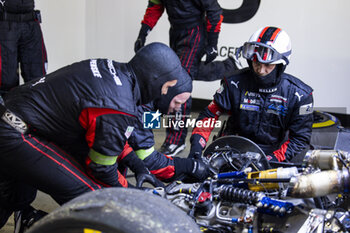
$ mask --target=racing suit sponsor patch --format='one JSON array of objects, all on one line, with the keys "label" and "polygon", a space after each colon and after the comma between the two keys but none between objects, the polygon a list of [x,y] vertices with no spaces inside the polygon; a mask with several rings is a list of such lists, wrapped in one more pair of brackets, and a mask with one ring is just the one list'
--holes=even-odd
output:
[{"label": "racing suit sponsor patch", "polygon": [[46,80],[45,81],[46,77],[43,77],[41,78],[33,84],[32,85],[33,87],[41,83],[44,83]]},{"label": "racing suit sponsor patch", "polygon": [[265,89],[263,88],[259,88],[259,92],[262,93],[272,93],[277,91],[277,88],[269,88]]},{"label": "racing suit sponsor patch", "polygon": [[94,77],[101,78],[102,78],[102,77],[99,70],[97,65],[97,61],[96,59],[92,59],[91,61],[90,59],[90,68],[94,76]]},{"label": "racing suit sponsor patch", "polygon": [[299,115],[305,115],[313,113],[313,104],[311,103],[309,104],[308,104],[300,106],[299,111]]},{"label": "racing suit sponsor patch", "polygon": [[285,102],[285,103],[287,102],[287,98],[283,97],[279,95],[271,95],[270,100],[270,102],[274,102],[279,103]]},{"label": "racing suit sponsor patch", "polygon": [[134,129],[134,127],[130,126],[128,126],[126,130],[124,135],[125,135],[127,139],[129,138]]},{"label": "racing suit sponsor patch", "polygon": [[269,104],[267,112],[270,113],[277,115],[280,115],[285,116],[287,113],[288,108],[282,105]]},{"label": "racing suit sponsor patch", "polygon": [[244,98],[243,101],[244,104],[258,104],[256,105],[260,104],[260,100],[258,99],[254,99]]},{"label": "racing suit sponsor patch", "polygon": [[238,87],[239,81],[236,82],[232,81],[231,80],[231,84],[234,85],[238,90]]},{"label": "racing suit sponsor patch", "polygon": [[256,105],[242,104],[240,104],[240,109],[244,110],[253,111],[259,111],[260,107]]},{"label": "racing suit sponsor patch", "polygon": [[250,97],[254,97],[259,98],[262,96],[258,93],[254,92],[246,91],[244,95]]},{"label": "racing suit sponsor patch", "polygon": [[246,91],[244,95],[243,100],[241,103],[241,104],[256,105],[260,105],[261,101],[260,102],[260,97],[261,97],[259,93],[252,92]]},{"label": "racing suit sponsor patch", "polygon": [[122,83],[120,79],[117,75],[116,73],[117,73],[113,65],[113,64],[112,60],[109,59],[107,60],[109,71],[112,75],[115,82],[117,86],[122,86]]},{"label": "racing suit sponsor patch", "polygon": [[201,137],[199,141],[199,145],[200,144],[202,148],[205,148],[206,145],[206,141]]}]

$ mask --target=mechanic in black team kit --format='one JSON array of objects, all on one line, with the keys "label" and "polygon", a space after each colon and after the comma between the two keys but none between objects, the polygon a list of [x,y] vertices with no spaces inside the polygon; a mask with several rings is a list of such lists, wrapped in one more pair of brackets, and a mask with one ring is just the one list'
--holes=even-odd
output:
[{"label": "mechanic in black team kit", "polygon": [[[128,181],[118,172],[117,159],[127,145],[127,141],[138,121],[138,106],[156,100],[161,101],[171,86],[178,85],[188,85],[181,90],[192,90],[191,82],[184,82],[189,79],[189,75],[182,66],[176,54],[166,45],[159,43],[153,43],[142,48],[128,63],[120,63],[105,59],[94,59],[82,61],[60,69],[46,76],[33,80],[10,91],[4,98],[5,106],[1,106],[0,135],[0,202],[1,226],[4,225],[13,211],[18,211],[18,216],[22,217],[22,223],[31,224],[28,218],[33,219],[37,212],[28,207],[35,197],[36,189],[48,194],[58,203],[62,204],[84,193],[105,187],[129,187]],[[132,154],[124,159],[119,160],[120,164],[130,165],[135,173],[138,180],[146,180],[155,185],[162,185],[144,166],[143,162],[137,158],[131,158]],[[191,95],[188,91],[175,96],[181,105]]]},{"label": "mechanic in black team kit", "polygon": [[[177,54],[183,66],[187,71],[191,75],[192,79],[196,79],[200,61],[204,54],[206,55],[205,63],[209,63],[215,59],[217,55],[217,44],[223,18],[221,14],[222,10],[217,0],[150,0],[141,24],[142,25],[137,39],[135,43],[135,52],[145,44],[146,37],[156,24],[166,8],[166,10],[171,27],[169,32],[170,42],[170,46]],[[180,128],[172,127],[166,129],[166,139],[159,151],[170,156],[174,156],[185,148],[185,141],[187,133],[187,127]],[[185,120],[190,113],[191,107],[191,98],[182,106],[181,111],[176,112],[174,121],[179,120]]]},{"label": "mechanic in black team kit", "polygon": [[[225,112],[230,114],[227,125],[224,130],[224,135],[240,135],[248,138],[258,144],[265,153],[269,161],[289,161],[293,159],[298,159],[297,155],[302,155],[302,151],[307,147],[310,141],[313,119],[313,103],[312,88],[307,85],[297,78],[284,72],[291,55],[291,40],[284,30],[274,27],[259,28],[242,47],[242,54],[249,64],[249,68],[244,69],[229,77],[223,79],[221,86],[217,91],[212,102],[200,114],[197,120],[202,121],[216,121],[221,114]],[[193,130],[191,138],[191,148],[189,158],[200,158],[202,151],[208,141],[212,128],[197,128]]]},{"label": "mechanic in black team kit", "polygon": [[9,89],[19,85],[19,80],[18,69],[20,65],[21,74],[25,82],[29,81],[35,78],[40,77],[46,74],[47,58],[43,37],[40,25],[41,21],[40,13],[38,10],[34,10],[34,0],[1,0],[0,3],[0,89],[1,95],[5,94]]}]

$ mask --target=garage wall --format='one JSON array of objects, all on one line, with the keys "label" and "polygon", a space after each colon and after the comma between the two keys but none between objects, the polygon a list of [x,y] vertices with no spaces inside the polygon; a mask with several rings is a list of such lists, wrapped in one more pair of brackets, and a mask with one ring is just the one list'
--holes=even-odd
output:
[{"label": "garage wall", "polygon": [[44,36],[44,42],[45,42],[48,55],[48,71],[51,72],[61,67],[86,58],[86,19],[85,21],[86,13],[86,0],[61,0],[57,1],[51,0],[35,0],[36,8],[41,10],[42,20],[42,29]]},{"label": "garage wall", "polygon": [[[263,26],[269,25],[281,27],[286,30],[291,37],[293,49],[291,62],[286,71],[300,78],[313,87],[314,91],[315,106],[319,108],[327,108],[328,111],[346,113],[350,114],[350,103],[348,65],[350,61],[350,50],[345,43],[350,36],[350,30],[348,29],[350,1],[346,0],[261,0],[259,7],[255,15],[247,21],[233,24],[223,23],[219,41],[219,60],[226,58],[230,47],[237,47],[244,43],[254,31]],[[147,0],[76,0],[72,1],[66,0],[55,1],[51,0],[37,0],[37,5],[43,12],[43,29],[49,57],[49,67],[50,71],[62,66],[85,58],[98,57],[106,57],[120,61],[128,61],[133,55],[133,45],[138,33],[140,23],[147,5]],[[168,42],[168,32],[169,24],[165,13],[147,39],[147,43],[154,41]],[[210,84],[196,81],[193,94],[194,98],[210,99],[220,84],[216,82]],[[258,0],[218,0],[223,9],[238,10],[245,1],[258,2]]]}]

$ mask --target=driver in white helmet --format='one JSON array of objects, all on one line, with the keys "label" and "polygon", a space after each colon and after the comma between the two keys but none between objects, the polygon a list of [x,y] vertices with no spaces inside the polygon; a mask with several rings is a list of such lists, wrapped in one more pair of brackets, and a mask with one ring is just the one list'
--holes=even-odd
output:
[{"label": "driver in white helmet", "polygon": [[[200,114],[197,121],[203,121],[202,126],[207,125],[213,126],[216,124],[204,124],[205,121],[215,121],[224,113],[229,113],[229,118],[222,135],[238,135],[249,138],[260,146],[267,156],[268,161],[295,161],[301,158],[310,141],[313,119],[313,103],[312,88],[297,78],[284,72],[289,62],[291,54],[291,42],[287,33],[282,29],[275,27],[264,27],[255,32],[241,48],[242,55],[247,60],[249,67],[241,70],[228,78],[223,79],[220,87],[215,94],[213,100]],[[212,128],[208,127],[195,127],[191,137],[191,148],[189,157],[199,158],[208,141]]]}]

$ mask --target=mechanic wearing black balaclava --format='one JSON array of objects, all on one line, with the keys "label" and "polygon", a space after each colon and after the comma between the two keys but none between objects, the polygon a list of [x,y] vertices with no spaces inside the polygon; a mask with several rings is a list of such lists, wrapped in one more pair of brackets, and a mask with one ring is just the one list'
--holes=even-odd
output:
[{"label": "mechanic wearing black balaclava", "polygon": [[[10,215],[13,211],[25,208],[35,197],[35,191],[38,189],[50,195],[57,203],[62,204],[84,193],[105,187],[121,186],[126,188],[129,182],[117,171],[117,158],[123,150],[127,140],[138,122],[138,106],[163,97],[162,92],[166,93],[169,87],[188,79],[188,73],[184,71],[176,54],[166,45],[159,43],[153,43],[144,47],[133,57],[129,63],[120,63],[106,59],[93,59],[81,61],[65,67],[45,76],[29,82],[10,91],[4,98],[6,111],[0,123],[0,178],[7,182],[3,190],[7,190],[7,197],[0,197],[1,210],[6,209]],[[147,169],[137,169],[147,173],[142,177],[149,176],[149,181],[158,186],[157,180],[149,174]],[[3,224],[8,220],[1,219]],[[21,191],[26,188],[26,192]]]},{"label": "mechanic wearing black balaclava", "polygon": [[[204,121],[216,121],[220,115],[227,111],[230,115],[223,134],[228,135],[238,135],[246,137],[260,146],[267,156],[267,160],[282,161],[290,161],[302,152],[308,145],[310,141],[313,120],[312,116],[313,106],[312,88],[307,85],[297,78],[284,72],[289,62],[291,51],[290,37],[282,29],[274,27],[266,27],[258,30],[251,37],[242,47],[242,56],[247,59],[249,67],[227,78],[224,78],[211,103],[200,115],[197,120]],[[205,147],[213,128],[201,128],[197,127],[193,131],[191,139],[191,151],[189,156],[197,158],[201,156],[202,151]]]}]

